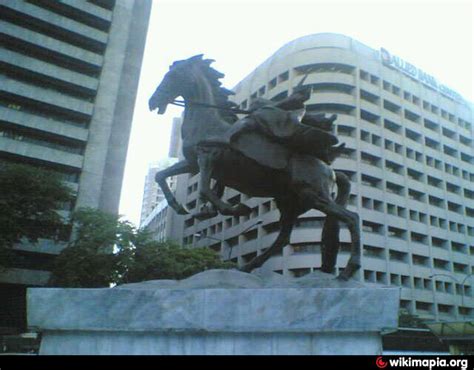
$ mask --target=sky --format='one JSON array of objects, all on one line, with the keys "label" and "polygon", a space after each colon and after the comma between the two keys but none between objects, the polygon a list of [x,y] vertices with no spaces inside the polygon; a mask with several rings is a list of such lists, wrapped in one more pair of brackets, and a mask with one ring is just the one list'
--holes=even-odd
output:
[{"label": "sky", "polygon": [[222,80],[224,86],[232,88],[283,45],[297,38],[314,33],[331,32],[347,35],[375,49],[383,48],[421,69],[460,94],[468,100],[473,101],[474,84],[473,25],[474,12],[472,0],[380,0],[374,1],[348,0],[193,0],[152,0],[152,8],[133,120],[119,211],[125,218],[138,226],[143,192],[144,181],[149,163],[167,158],[172,119],[181,115],[181,108],[169,106],[165,115],[159,116],[148,111],[148,100],[173,61],[199,54],[216,61],[212,66],[226,75]]}]

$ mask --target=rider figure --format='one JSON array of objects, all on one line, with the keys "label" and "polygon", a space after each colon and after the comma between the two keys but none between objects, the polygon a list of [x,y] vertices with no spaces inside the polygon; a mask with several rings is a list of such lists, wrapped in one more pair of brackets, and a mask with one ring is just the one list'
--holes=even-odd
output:
[{"label": "rider figure", "polygon": [[326,119],[324,114],[306,114],[304,103],[309,98],[310,89],[300,88],[284,100],[277,102],[260,98],[253,102],[251,106],[251,113],[246,117],[236,122],[229,132],[229,138],[231,142],[245,132],[258,131],[273,140],[287,147],[293,151],[318,157],[329,164],[339,152],[343,149],[343,145],[335,147],[338,142],[337,137],[331,133],[333,123],[336,118],[336,114]]}]

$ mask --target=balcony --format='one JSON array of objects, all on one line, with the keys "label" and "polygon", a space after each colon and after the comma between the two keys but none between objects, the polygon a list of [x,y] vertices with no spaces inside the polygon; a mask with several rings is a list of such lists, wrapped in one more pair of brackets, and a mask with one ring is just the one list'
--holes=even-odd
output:
[{"label": "balcony", "polygon": [[4,92],[17,96],[23,97],[27,99],[46,104],[59,107],[60,109],[74,112],[82,116],[92,116],[93,112],[93,104],[83,100],[71,97],[50,89],[46,89],[22,82],[0,75],[0,89]]},{"label": "balcony", "polygon": [[304,84],[332,83],[340,83],[348,85],[355,86],[355,77],[349,74],[330,72],[319,72],[317,73],[313,73],[309,74]]},{"label": "balcony", "polygon": [[19,142],[19,141],[3,137],[0,137],[0,151],[6,152],[20,156],[32,158],[76,168],[82,168],[83,158],[81,155],[69,153],[62,151],[30,143]]},{"label": "balcony", "polygon": [[78,127],[68,124],[67,122],[54,120],[20,111],[2,106],[0,106],[0,115],[3,121],[13,123],[17,125],[28,127],[34,129],[43,131],[73,139],[83,141],[87,141],[88,135],[88,129]]},{"label": "balcony", "polygon": [[25,43],[32,44],[53,53],[62,55],[74,59],[80,63],[88,64],[94,66],[98,69],[100,69],[104,59],[99,55],[83,49],[38,33],[0,20],[0,33],[4,34],[12,38],[13,40],[18,39],[25,42]]},{"label": "balcony", "polygon": [[29,57],[25,55],[9,50],[3,49],[0,55],[0,63],[6,64],[2,67],[6,73],[9,69],[14,77],[18,71],[18,67],[21,67],[21,72],[28,73],[27,71],[31,71],[31,80],[33,81],[38,80],[38,84],[43,83],[34,75],[40,75],[51,81],[54,81],[58,85],[60,84],[71,90],[77,90],[79,94],[82,91],[89,94],[89,96],[94,96],[98,88],[98,80],[83,74],[75,72],[71,70],[60,67],[53,64],[44,62],[38,59]]},{"label": "balcony", "polygon": [[[12,11],[31,15],[43,22],[49,23],[50,27],[54,27],[68,32],[72,32],[85,39],[89,39],[98,43],[107,44],[107,34],[96,29],[94,29],[88,26],[65,17],[59,17],[54,13],[40,7],[35,6],[26,2],[14,1],[16,2],[6,2],[1,5]],[[104,15],[108,18],[111,17],[104,11]]]}]

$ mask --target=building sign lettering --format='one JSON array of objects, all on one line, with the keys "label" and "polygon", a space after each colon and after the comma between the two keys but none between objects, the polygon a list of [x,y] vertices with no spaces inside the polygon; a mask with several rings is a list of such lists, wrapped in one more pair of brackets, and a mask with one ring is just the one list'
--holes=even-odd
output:
[{"label": "building sign lettering", "polygon": [[386,49],[382,48],[381,47],[380,52],[381,59],[383,64],[387,66],[398,70],[410,77],[420,82],[450,98],[456,101],[463,101],[461,95],[444,85],[438,83],[436,79],[432,76],[413,65],[398,57],[389,53]]}]

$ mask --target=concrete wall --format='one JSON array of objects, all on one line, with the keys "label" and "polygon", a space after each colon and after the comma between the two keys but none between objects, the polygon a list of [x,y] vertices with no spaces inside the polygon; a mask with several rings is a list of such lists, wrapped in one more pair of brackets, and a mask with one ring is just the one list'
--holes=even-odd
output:
[{"label": "concrete wall", "polygon": [[151,2],[126,0],[117,2],[110,31],[108,46],[104,59],[104,65],[94,109],[94,114],[90,127],[89,139],[85,157],[78,199],[78,205],[83,206],[97,207],[109,212],[117,213],[130,131],[134,105],[145,40],[144,36],[147,28]]}]

